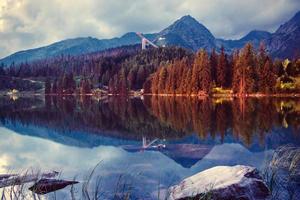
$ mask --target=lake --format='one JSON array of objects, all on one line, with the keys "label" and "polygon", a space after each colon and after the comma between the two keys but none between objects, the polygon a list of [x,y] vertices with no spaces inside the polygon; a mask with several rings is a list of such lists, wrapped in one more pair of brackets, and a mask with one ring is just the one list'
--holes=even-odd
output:
[{"label": "lake", "polygon": [[[62,179],[75,179],[80,182],[74,187],[76,197],[82,197],[83,182],[87,180],[89,175],[93,172],[88,191],[93,195],[97,187],[102,199],[113,199],[117,195],[130,194],[130,199],[162,199],[166,193],[167,188],[187,177],[212,167],[222,165],[235,165],[239,164],[253,166],[263,171],[272,158],[274,150],[283,145],[290,144],[300,147],[300,98],[223,98],[216,99],[177,97],[168,97],[146,96],[142,98],[120,98],[114,97],[99,99],[91,97],[54,97],[40,98],[42,97],[22,98],[0,97],[0,173],[17,172],[23,172],[27,170],[48,171],[53,170],[61,172]],[[54,192],[58,199],[71,199],[70,187]],[[54,194],[50,193],[44,196],[51,199]]]}]

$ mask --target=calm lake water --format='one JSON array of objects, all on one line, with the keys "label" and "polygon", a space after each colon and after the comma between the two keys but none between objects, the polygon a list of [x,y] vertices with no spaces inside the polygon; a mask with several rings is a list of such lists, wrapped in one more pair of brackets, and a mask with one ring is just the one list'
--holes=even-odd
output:
[{"label": "calm lake water", "polygon": [[[87,177],[95,166],[100,163],[94,172],[89,191],[92,193],[98,183],[103,199],[110,199],[117,193],[122,193],[123,189],[130,192],[132,199],[156,199],[163,196],[168,187],[179,182],[184,178],[218,165],[235,165],[239,164],[253,166],[262,171],[270,160],[275,149],[286,144],[293,144],[300,147],[300,99],[294,98],[228,99],[204,99],[176,97],[152,97],[124,99],[118,98],[108,98],[101,100],[90,98],[60,98],[54,97],[45,99],[39,98],[23,98],[11,99],[7,97],[0,97],[0,173],[17,172],[29,169],[45,171],[52,170],[62,172],[61,179],[75,179],[82,183]],[[70,186],[55,193],[60,199],[70,199]],[[81,197],[81,183],[75,186],[76,196]],[[51,193],[45,196],[51,198]]]}]

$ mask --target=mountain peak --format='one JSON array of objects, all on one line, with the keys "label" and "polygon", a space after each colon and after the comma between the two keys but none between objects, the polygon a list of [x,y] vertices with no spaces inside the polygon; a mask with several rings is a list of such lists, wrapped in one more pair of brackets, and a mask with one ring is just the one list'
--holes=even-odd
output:
[{"label": "mountain peak", "polygon": [[183,16],[174,22],[173,24],[184,24],[190,26],[199,26],[199,25],[205,28],[205,27],[194,18],[190,15],[187,15]]},{"label": "mountain peak", "polygon": [[190,15],[186,15],[182,16],[179,20],[176,21],[196,21],[198,24],[197,20]]},{"label": "mountain peak", "polygon": [[250,31],[247,35],[242,38],[241,37],[241,41],[247,41],[258,40],[269,39],[267,38],[271,37],[271,33],[267,32],[268,31],[257,30],[253,30],[251,31]]},{"label": "mountain peak", "polygon": [[196,19],[189,15],[185,15],[176,21],[168,27],[160,32],[159,35],[163,38],[167,38],[166,44],[167,42],[171,45],[177,45],[197,51],[200,48],[204,48],[209,50],[215,47],[215,39],[211,32],[203,25],[196,20]]}]

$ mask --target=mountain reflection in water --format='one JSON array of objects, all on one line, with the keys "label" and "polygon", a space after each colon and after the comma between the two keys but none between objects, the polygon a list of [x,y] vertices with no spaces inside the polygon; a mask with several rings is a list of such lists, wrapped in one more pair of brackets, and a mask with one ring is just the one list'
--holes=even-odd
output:
[{"label": "mountain reflection in water", "polygon": [[[177,97],[147,97],[143,99],[135,98],[108,98],[99,101],[90,97],[79,98],[69,97],[49,97],[45,99],[33,98],[29,99],[21,97],[13,101],[7,98],[0,98],[0,125],[1,141],[14,141],[16,145],[8,145],[0,141],[0,149],[3,153],[1,160],[5,159],[5,163],[0,166],[2,173],[9,169],[21,169],[27,167],[37,167],[58,170],[62,169],[71,178],[94,167],[98,162],[103,161],[98,170],[104,180],[103,190],[111,190],[119,174],[128,173],[127,179],[138,185],[133,191],[133,195],[137,197],[154,197],[158,182],[161,186],[162,190],[186,177],[213,166],[241,164],[251,165],[261,169],[269,159],[274,149],[285,144],[292,143],[299,146],[300,128],[300,99],[288,98],[209,99]],[[138,177],[132,174],[133,171],[143,173]]]}]

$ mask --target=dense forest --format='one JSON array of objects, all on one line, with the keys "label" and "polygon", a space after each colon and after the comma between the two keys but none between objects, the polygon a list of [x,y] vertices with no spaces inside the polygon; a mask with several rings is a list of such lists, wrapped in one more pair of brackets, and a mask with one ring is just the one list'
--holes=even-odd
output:
[{"label": "dense forest", "polygon": [[213,93],[231,93],[239,95],[255,94],[256,93],[271,94],[285,92],[299,92],[300,90],[297,86],[297,78],[300,74],[300,60],[288,61],[290,60],[280,61],[278,60],[274,61],[269,57],[263,44],[262,43],[257,53],[251,44],[247,44],[242,50],[236,51],[231,55],[226,55],[223,47],[218,55],[214,50],[210,55],[203,49],[195,54],[193,61],[186,58],[180,60],[176,60],[169,64],[161,67],[149,78],[144,86],[146,93],[159,94],[177,94],[200,95],[209,95]]},{"label": "dense forest", "polygon": [[206,95],[217,94],[234,95],[289,93],[300,93],[300,59],[288,60],[273,60],[268,54],[263,44],[261,44],[258,50],[254,49],[251,44],[246,44],[244,48],[236,51],[230,55],[226,54],[223,47],[218,53],[214,49],[211,53],[201,48],[196,54],[178,47],[152,48],[141,51],[137,45],[133,46],[122,47],[100,52],[78,56],[65,56],[37,61],[32,63],[22,63],[18,65],[13,64],[8,67],[0,67],[0,75],[9,77],[26,78],[43,78],[45,82],[45,94],[91,94],[98,90],[105,91],[112,94],[119,94],[124,95],[128,94],[132,91],[136,91],[142,89],[144,93],[177,95]]},{"label": "dense forest", "polygon": [[45,77],[45,92],[48,93],[61,94],[84,93],[90,93],[91,89],[102,88],[108,88],[111,93],[118,93],[125,94],[132,90],[137,90],[142,88],[144,83],[149,76],[156,71],[158,67],[169,63],[177,59],[181,59],[186,56],[191,56],[192,53],[184,49],[175,47],[154,49],[154,48],[143,51],[140,50],[140,45],[137,46],[130,46],[117,48],[106,51],[78,56],[62,56],[55,58],[37,61],[32,63],[22,63],[18,65],[11,64],[13,65],[1,69],[3,69],[0,75],[5,75],[10,77],[31,78],[36,78]]}]

